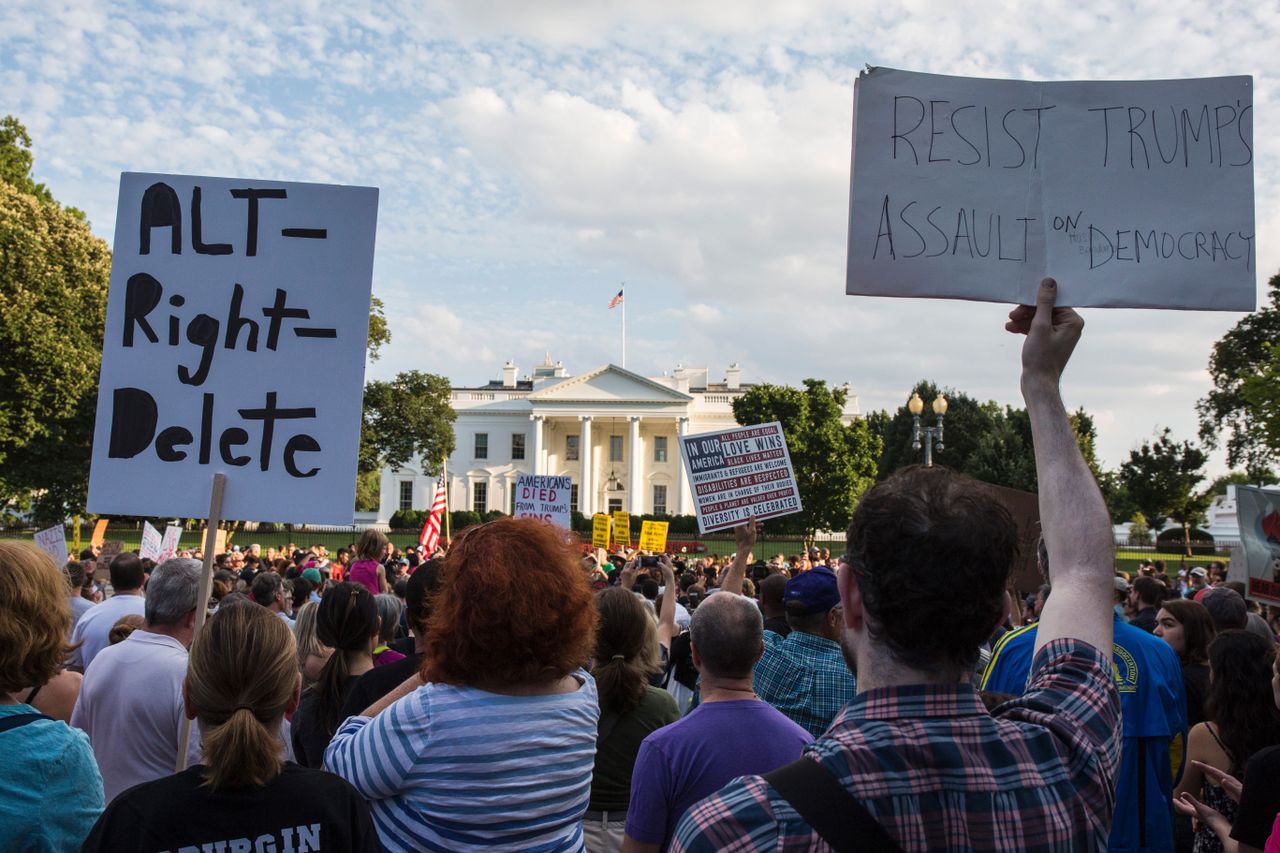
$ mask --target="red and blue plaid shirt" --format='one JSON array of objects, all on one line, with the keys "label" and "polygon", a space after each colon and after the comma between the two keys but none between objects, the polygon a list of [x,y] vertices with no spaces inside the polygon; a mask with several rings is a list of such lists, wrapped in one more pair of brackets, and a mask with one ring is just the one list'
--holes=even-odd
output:
[{"label": "red and blue plaid shirt", "polygon": [[[1048,851],[1105,850],[1114,804],[1114,784],[1120,757],[1120,706],[1109,659],[1082,641],[1065,639],[1053,641],[1037,654],[1027,693],[988,714],[972,684],[916,685],[867,690],[845,707],[823,737],[805,750],[805,755],[824,764],[905,850],[993,850]],[[802,851],[830,849],[795,810],[758,776],[742,777],[693,807],[680,821],[671,850],[680,853],[725,851]]]}]

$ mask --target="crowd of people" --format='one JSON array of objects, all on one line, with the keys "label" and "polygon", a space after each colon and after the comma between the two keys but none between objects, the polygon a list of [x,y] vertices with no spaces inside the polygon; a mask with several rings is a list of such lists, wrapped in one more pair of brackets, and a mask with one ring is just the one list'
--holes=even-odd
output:
[{"label": "crowd of people", "polygon": [[233,550],[213,557],[212,596],[202,601],[202,553],[188,551],[155,565],[127,551],[102,562],[91,549],[60,568],[30,543],[0,542],[0,838],[5,850],[173,851],[434,850],[644,851],[781,850],[1280,850],[1280,685],[1275,612],[1260,611],[1216,564],[1173,575],[1159,562],[1118,573],[1107,509],[1075,443],[1057,385],[1084,325],[1045,282],[1037,306],[1014,309],[1006,328],[1024,336],[1022,381],[1041,486],[1038,560],[1045,584],[1024,601],[1009,590],[1020,541],[1011,514],[980,485],[939,466],[895,472],[861,498],[840,556],[818,549],[756,562],[756,523],[735,528],[734,554],[721,558],[585,550],[568,532],[536,520],[503,518],[464,530],[435,555],[399,550],[375,529],[331,557],[323,546]]}]

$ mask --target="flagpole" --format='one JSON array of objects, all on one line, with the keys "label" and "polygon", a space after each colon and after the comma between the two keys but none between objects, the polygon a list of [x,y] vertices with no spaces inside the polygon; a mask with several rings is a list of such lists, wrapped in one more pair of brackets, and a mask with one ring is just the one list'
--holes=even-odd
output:
[{"label": "flagpole", "polygon": [[626,321],[627,305],[625,297],[625,280],[621,288],[623,294],[622,305],[622,352],[621,367],[626,369]]},{"label": "flagpole", "polygon": [[449,493],[447,471],[447,455],[442,462],[442,482],[445,494],[444,525],[446,546],[451,542],[450,517]]}]

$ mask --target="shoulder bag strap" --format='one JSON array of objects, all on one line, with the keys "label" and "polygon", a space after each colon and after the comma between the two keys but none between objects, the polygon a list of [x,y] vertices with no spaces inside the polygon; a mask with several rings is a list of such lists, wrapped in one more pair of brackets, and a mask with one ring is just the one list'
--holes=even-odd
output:
[{"label": "shoulder bag strap", "polygon": [[35,721],[43,719],[53,719],[41,713],[23,713],[19,714],[0,717],[0,733],[11,730]]},{"label": "shoulder bag strap", "polygon": [[857,799],[818,761],[804,757],[762,776],[836,852],[857,851],[861,853],[902,853],[902,849]]}]

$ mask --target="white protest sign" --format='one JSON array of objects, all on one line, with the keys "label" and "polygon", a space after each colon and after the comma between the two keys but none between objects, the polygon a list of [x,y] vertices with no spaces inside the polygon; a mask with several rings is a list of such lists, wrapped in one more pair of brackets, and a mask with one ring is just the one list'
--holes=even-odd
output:
[{"label": "white protest sign", "polygon": [[62,525],[57,525],[34,533],[34,540],[36,545],[49,555],[57,567],[61,569],[68,560],[68,554],[65,536],[65,531]]},{"label": "white protest sign", "polygon": [[149,522],[144,522],[139,553],[140,558],[159,562],[162,548],[162,536]]},{"label": "white protest sign", "polygon": [[173,557],[177,552],[182,530],[181,526],[167,525],[161,543],[159,555],[156,559],[157,562],[162,562]]},{"label": "white protest sign", "polygon": [[1132,82],[1037,82],[950,77],[875,67],[856,80],[846,293],[869,295],[952,298],[1033,304],[1039,279],[1050,274],[1060,282],[1063,302],[1071,305],[1252,311],[1256,300],[1253,180],[1253,82],[1248,76]]},{"label": "white protest sign", "polygon": [[134,515],[206,517],[214,473],[227,476],[223,518],[350,524],[352,519],[378,194],[377,189],[253,180],[125,173],[121,180],[88,502],[92,512]]},{"label": "white protest sign", "polygon": [[[1266,604],[1280,605],[1280,491],[1246,486],[1235,486],[1238,524],[1247,573],[1246,597]],[[1233,558],[1232,568],[1235,575],[1236,564]]]},{"label": "white protest sign", "polygon": [[705,533],[732,527],[751,517],[759,520],[800,512],[802,508],[794,473],[780,423],[774,422],[724,431],[680,437],[681,456],[693,492],[700,532]]},{"label": "white protest sign", "polygon": [[532,517],[547,521],[566,529],[571,527],[570,501],[571,487],[571,476],[536,475],[521,473],[517,476],[514,517]]}]

